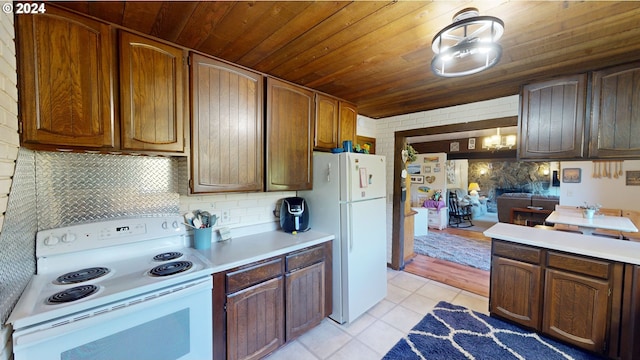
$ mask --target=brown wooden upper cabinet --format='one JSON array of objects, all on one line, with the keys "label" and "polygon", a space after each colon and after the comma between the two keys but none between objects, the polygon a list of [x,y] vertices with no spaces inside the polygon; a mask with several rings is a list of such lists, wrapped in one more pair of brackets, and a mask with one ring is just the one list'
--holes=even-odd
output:
[{"label": "brown wooden upper cabinet", "polygon": [[315,127],[314,150],[329,151],[334,148],[338,147],[339,111],[339,101],[338,99],[321,94],[316,94],[316,116]]},{"label": "brown wooden upper cabinet", "polygon": [[609,158],[609,157],[618,158],[632,157],[637,158],[640,154],[640,102],[640,63],[634,63],[593,72],[593,80],[590,148],[589,153],[590,157]]},{"label": "brown wooden upper cabinet", "polygon": [[79,147],[97,149],[111,149],[117,145],[117,127],[112,110],[112,88],[111,75],[113,70],[112,39],[109,26],[50,6],[45,14],[16,16],[17,48],[19,74],[20,108],[22,132],[21,138],[23,146],[37,148],[41,145],[52,145],[56,147]]},{"label": "brown wooden upper cabinet", "polygon": [[313,126],[315,119],[315,100],[313,91],[282,81],[269,77],[267,81],[266,128],[267,150],[266,161],[266,191],[283,191],[308,190],[312,188],[312,166]]},{"label": "brown wooden upper cabinet", "polygon": [[208,192],[257,191],[263,190],[263,76],[198,54],[191,53],[191,115],[192,119],[191,150],[192,172],[190,185],[193,193]]},{"label": "brown wooden upper cabinet", "polygon": [[584,133],[587,74],[579,74],[555,79],[548,81],[526,85],[522,88],[519,122],[519,144],[518,157],[522,159],[575,159],[584,157]]},{"label": "brown wooden upper cabinet", "polygon": [[346,140],[351,140],[355,146],[356,143],[357,107],[333,97],[322,94],[316,94],[316,115],[314,145],[314,150],[325,151],[329,151],[337,147],[342,147],[342,142]]},{"label": "brown wooden upper cabinet", "polygon": [[357,118],[357,108],[355,105],[341,101],[339,109],[340,114],[339,131],[339,139],[338,146],[342,148],[343,141],[348,140],[352,141],[353,145],[356,146]]},{"label": "brown wooden upper cabinet", "polygon": [[184,88],[186,69],[184,50],[123,31],[120,31],[120,67],[122,126],[122,148],[129,150],[145,150],[183,152],[185,144],[184,127]]}]

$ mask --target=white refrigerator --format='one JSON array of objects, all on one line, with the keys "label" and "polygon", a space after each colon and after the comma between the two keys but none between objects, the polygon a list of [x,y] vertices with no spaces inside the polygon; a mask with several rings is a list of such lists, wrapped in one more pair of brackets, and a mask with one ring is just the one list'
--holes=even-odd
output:
[{"label": "white refrigerator", "polygon": [[305,199],[310,213],[309,221],[311,229],[334,234],[333,251],[333,312],[329,317],[341,324],[353,321],[383,299],[387,294],[386,259],[386,168],[384,156],[354,153],[343,153],[337,154],[314,152],[313,159],[313,190],[300,192],[297,194]]}]

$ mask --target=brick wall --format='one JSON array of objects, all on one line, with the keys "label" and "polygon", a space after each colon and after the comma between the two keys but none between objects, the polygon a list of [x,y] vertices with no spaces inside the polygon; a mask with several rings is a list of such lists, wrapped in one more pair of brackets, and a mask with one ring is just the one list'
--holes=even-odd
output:
[{"label": "brick wall", "polygon": [[[2,229],[7,203],[18,152],[19,143],[17,113],[17,80],[14,35],[13,14],[7,14],[3,12],[0,16],[0,233]],[[10,344],[11,336],[10,330],[0,323],[0,360],[11,358],[11,348]]]}]

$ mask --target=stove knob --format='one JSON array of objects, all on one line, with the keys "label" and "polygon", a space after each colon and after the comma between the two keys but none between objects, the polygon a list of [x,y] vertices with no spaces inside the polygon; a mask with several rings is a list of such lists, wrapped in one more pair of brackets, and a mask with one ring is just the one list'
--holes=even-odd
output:
[{"label": "stove knob", "polygon": [[175,229],[179,229],[180,226],[178,222],[176,221],[175,220],[172,224],[173,228]]},{"label": "stove knob", "polygon": [[66,233],[68,234],[63,235],[61,239],[63,243],[70,243],[75,241],[76,239],[76,235],[71,233]]},{"label": "stove knob", "polygon": [[58,244],[59,240],[58,238],[52,235],[44,239],[44,244],[48,246],[53,246],[57,244]]},{"label": "stove knob", "polygon": [[168,229],[168,225],[167,221],[164,221],[161,226],[162,226],[163,229]]}]

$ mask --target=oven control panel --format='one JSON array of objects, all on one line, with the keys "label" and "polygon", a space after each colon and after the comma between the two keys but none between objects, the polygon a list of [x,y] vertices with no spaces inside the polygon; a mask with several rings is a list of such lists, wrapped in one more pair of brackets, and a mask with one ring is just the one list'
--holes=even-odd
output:
[{"label": "oven control panel", "polygon": [[61,228],[39,231],[36,236],[36,257],[68,253],[144,241],[186,235],[186,230],[180,216],[171,216],[167,217],[128,218],[83,224]]}]

